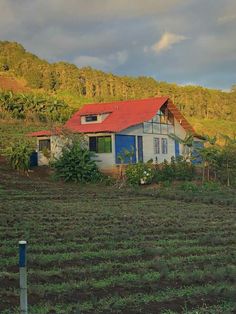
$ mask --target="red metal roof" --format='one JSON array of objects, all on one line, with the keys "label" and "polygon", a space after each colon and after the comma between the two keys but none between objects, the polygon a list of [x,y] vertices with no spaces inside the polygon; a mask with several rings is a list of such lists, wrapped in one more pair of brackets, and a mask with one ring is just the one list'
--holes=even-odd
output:
[{"label": "red metal roof", "polygon": [[[66,123],[63,127],[74,133],[87,133],[110,132],[119,132],[125,129],[152,119],[160,108],[168,101],[168,106],[171,111],[176,111],[172,113],[178,115],[177,120],[182,120],[182,124],[185,129],[189,131],[194,132],[193,128],[191,126],[176,107],[169,101],[168,97],[157,97],[153,98],[138,100],[119,101],[107,103],[87,104],[73,115]],[[107,117],[100,123],[95,123],[81,124],[81,117],[85,115],[94,114],[102,114],[104,113],[109,113]],[[31,136],[48,136],[54,133],[50,131],[41,131],[32,133]]]},{"label": "red metal roof", "polygon": [[48,136],[60,134],[62,132],[62,128],[55,128],[57,129],[49,130],[44,130],[33,132],[28,134],[28,136],[37,137],[44,136]]},{"label": "red metal roof", "polygon": [[[160,108],[168,99],[167,97],[161,97],[157,98],[153,98],[140,100],[135,100],[119,101],[108,103],[89,104],[85,106],[71,117],[65,125],[65,127],[75,132],[85,133],[104,132],[118,132],[123,130],[127,128],[141,123],[149,120],[155,115]],[[108,117],[104,121],[100,123],[86,124],[81,124],[81,116],[85,115],[94,114],[101,114],[104,113],[109,113]]]}]

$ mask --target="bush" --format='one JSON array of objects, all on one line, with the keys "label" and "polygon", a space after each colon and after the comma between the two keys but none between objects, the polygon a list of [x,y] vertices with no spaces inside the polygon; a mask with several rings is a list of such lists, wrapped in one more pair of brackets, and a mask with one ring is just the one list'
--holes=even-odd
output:
[{"label": "bush", "polygon": [[132,185],[146,184],[150,184],[152,182],[153,176],[153,171],[152,167],[150,163],[139,163],[135,164],[129,164],[126,168],[125,172],[126,178],[128,183]]},{"label": "bush", "polygon": [[195,169],[192,163],[191,162],[187,162],[183,157],[184,156],[178,156],[176,159],[172,158],[172,162],[171,163],[175,170],[175,179],[178,180],[192,180],[194,176],[194,171]]},{"label": "bush", "polygon": [[175,170],[173,166],[165,160],[162,164],[158,165],[158,168],[156,168],[154,177],[154,181],[157,182],[163,182],[167,181],[172,182],[175,177]]},{"label": "bush", "polygon": [[21,141],[13,143],[9,146],[4,149],[3,154],[6,158],[12,168],[16,170],[21,171],[27,172],[29,170],[30,164],[30,156],[34,150],[32,145],[30,141],[26,140],[21,140]]},{"label": "bush", "polygon": [[210,181],[206,182],[204,182],[202,186],[202,190],[205,191],[219,191],[221,188],[220,184],[216,182]]},{"label": "bush", "polygon": [[55,161],[52,165],[55,170],[55,174],[56,178],[62,178],[65,182],[69,181],[86,183],[84,182],[96,182],[102,180],[102,176],[97,167],[95,161],[91,158],[95,155],[82,146],[80,141],[78,141],[72,143],[72,144],[63,148],[61,157]]},{"label": "bush", "polygon": [[188,192],[190,191],[193,192],[197,192],[199,189],[197,185],[195,183],[191,182],[185,182],[180,186],[181,190]]},{"label": "bush", "polygon": [[156,168],[154,176],[154,181],[156,182],[160,182],[178,180],[190,180],[193,178],[194,174],[194,167],[191,163],[186,161],[182,156],[180,156],[175,159],[173,156],[170,163],[165,160],[165,161]]}]

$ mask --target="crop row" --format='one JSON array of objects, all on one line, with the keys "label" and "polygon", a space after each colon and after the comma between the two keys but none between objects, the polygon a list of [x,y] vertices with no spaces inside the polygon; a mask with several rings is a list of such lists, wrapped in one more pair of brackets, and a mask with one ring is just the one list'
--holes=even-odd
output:
[{"label": "crop row", "polygon": [[[146,294],[134,293],[127,296],[122,296],[116,295],[103,297],[99,299],[95,298],[84,302],[78,299],[68,304],[60,303],[52,303],[49,301],[44,300],[43,304],[38,304],[34,306],[30,306],[30,312],[36,314],[45,314],[49,313],[64,314],[76,313],[80,310],[83,313],[112,313],[137,313],[149,313],[149,310],[155,310],[155,313],[167,313],[171,314],[177,312],[172,312],[173,304],[175,304],[175,309],[178,313],[185,308],[196,308],[203,307],[206,302],[209,302],[209,295],[212,299],[216,298],[218,303],[223,301],[226,297],[228,301],[221,304],[220,308],[229,309],[234,309],[233,299],[236,292],[235,287],[228,283],[224,282],[218,284],[214,284],[187,286],[180,288],[168,288],[162,291]],[[8,310],[1,312],[5,314],[13,314],[18,313],[16,309],[9,312]],[[217,307],[217,305],[213,305],[213,309]],[[196,313],[189,311],[187,313]],[[172,303],[168,302],[171,300]]]}]

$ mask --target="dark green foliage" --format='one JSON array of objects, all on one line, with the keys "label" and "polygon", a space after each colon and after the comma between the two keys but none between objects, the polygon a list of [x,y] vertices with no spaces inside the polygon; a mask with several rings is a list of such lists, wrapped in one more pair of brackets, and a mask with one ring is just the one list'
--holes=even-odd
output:
[{"label": "dark green foliage", "polygon": [[184,182],[180,187],[183,191],[187,192],[191,191],[194,192],[199,191],[199,189],[197,185],[195,184],[197,183],[189,182]]},{"label": "dark green foliage", "polygon": [[202,181],[203,183],[207,177],[208,182],[211,179],[217,180],[225,184],[226,182],[227,186],[236,184],[235,180],[236,176],[236,138],[234,137],[232,138],[223,134],[222,137],[226,140],[223,146],[219,146],[214,142],[216,141],[210,142],[208,138],[208,146],[198,149],[198,152],[202,159]]},{"label": "dark green foliage", "polygon": [[30,166],[30,156],[33,152],[33,148],[32,143],[27,140],[21,139],[23,140],[17,141],[19,142],[12,143],[4,149],[3,154],[7,159],[11,167],[16,170],[21,171],[28,171]]},{"label": "dark green foliage", "polygon": [[60,178],[67,182],[69,181],[86,183],[84,182],[96,182],[102,179],[101,175],[94,160],[92,160],[93,154],[85,148],[84,148],[80,141],[76,141],[71,144],[65,147],[62,152],[62,156],[52,164],[52,165],[55,170],[55,174],[56,178]]},{"label": "dark green foliage", "polygon": [[175,159],[173,156],[170,163],[165,160],[162,164],[157,165],[155,170],[154,179],[155,182],[161,182],[177,180],[192,180],[192,179],[194,175],[194,167],[190,162],[186,161],[184,157],[183,156],[179,156]]}]

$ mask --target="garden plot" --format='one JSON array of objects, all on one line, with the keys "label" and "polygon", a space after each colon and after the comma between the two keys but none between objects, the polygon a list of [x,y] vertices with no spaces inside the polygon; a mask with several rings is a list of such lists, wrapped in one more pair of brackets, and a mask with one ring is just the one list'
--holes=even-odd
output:
[{"label": "garden plot", "polygon": [[0,277],[0,313],[9,314],[19,313],[18,252],[18,240],[24,239],[28,241],[28,261],[29,313],[39,314],[52,313],[94,313],[234,313],[236,267],[235,262],[236,243],[235,208],[210,204],[190,203],[174,200],[167,200],[146,195],[136,195],[122,189],[118,191],[113,187],[89,185],[79,186],[56,183],[44,178],[18,176],[1,166],[0,173],[0,238],[1,242]]}]

